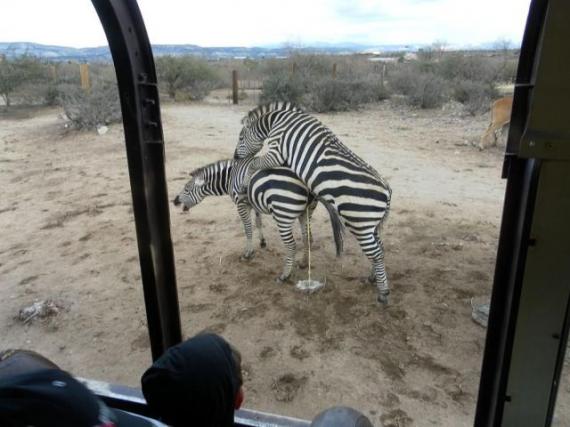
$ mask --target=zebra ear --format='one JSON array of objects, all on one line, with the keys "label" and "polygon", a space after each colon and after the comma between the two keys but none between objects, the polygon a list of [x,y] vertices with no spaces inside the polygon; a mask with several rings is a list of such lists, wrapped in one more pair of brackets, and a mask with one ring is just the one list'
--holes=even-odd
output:
[{"label": "zebra ear", "polygon": [[202,186],[205,182],[203,178],[196,178],[194,182],[195,185],[198,186]]}]

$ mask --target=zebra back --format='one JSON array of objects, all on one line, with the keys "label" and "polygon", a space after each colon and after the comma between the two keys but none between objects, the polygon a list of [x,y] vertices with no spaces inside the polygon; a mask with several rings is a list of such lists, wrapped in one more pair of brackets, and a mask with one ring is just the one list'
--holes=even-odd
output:
[{"label": "zebra back", "polygon": [[261,105],[250,111],[248,113],[242,120],[242,125],[249,125],[258,120],[263,116],[269,113],[277,111],[290,111],[303,112],[303,110],[295,104],[290,102],[285,102],[277,101],[270,103]]}]

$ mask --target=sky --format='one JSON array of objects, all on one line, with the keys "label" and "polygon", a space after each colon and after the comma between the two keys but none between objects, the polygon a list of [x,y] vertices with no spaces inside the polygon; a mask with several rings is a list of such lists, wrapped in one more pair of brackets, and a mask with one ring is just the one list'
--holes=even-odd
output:
[{"label": "sky", "polygon": [[[473,45],[507,39],[516,45],[520,44],[528,11],[530,0],[256,0],[138,0],[152,44],[194,44],[202,46],[256,46],[277,45],[308,46],[316,42],[334,43],[349,42],[370,45],[411,44],[429,44],[433,42],[444,42],[450,45]],[[26,41],[44,44],[77,47],[93,47],[107,44],[105,36],[90,0],[0,0],[0,42]]]}]

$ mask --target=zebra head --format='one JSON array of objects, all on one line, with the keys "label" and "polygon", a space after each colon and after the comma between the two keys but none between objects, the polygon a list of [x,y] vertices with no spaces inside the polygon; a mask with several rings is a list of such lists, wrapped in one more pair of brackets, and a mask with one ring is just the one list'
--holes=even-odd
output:
[{"label": "zebra head", "polygon": [[183,211],[187,211],[201,202],[208,194],[208,189],[204,177],[201,173],[196,175],[192,175],[192,177],[186,184],[181,192],[177,195],[173,201],[175,206],[183,205]]},{"label": "zebra head", "polygon": [[241,159],[252,156],[259,152],[263,146],[264,139],[256,132],[254,127],[248,124],[245,124],[240,133],[238,143],[235,150],[234,155],[235,160]]}]

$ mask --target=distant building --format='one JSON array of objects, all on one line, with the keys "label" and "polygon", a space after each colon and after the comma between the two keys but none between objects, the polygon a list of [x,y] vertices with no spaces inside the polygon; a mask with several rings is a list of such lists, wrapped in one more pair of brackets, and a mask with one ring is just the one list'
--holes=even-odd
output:
[{"label": "distant building", "polygon": [[368,57],[368,61],[373,62],[392,63],[394,63],[398,62],[399,58],[398,56],[382,57],[378,56]]}]

